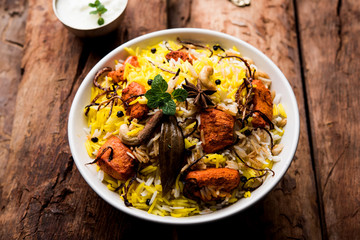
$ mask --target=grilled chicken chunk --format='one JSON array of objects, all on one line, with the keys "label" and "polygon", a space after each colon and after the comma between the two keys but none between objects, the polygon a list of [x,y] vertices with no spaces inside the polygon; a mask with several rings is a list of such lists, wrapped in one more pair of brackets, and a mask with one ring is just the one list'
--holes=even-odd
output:
[{"label": "grilled chicken chunk", "polygon": [[190,198],[199,198],[204,201],[210,201],[220,199],[230,194],[232,190],[238,186],[240,182],[240,175],[238,171],[233,169],[223,168],[211,168],[204,170],[192,171],[188,173],[185,179],[184,193]]},{"label": "grilled chicken chunk", "polygon": [[234,142],[234,126],[235,122],[234,118],[230,115],[220,110],[214,109],[205,109],[200,115],[201,124],[200,127],[201,135],[203,135],[203,139],[201,139],[204,152],[207,153],[213,153],[218,151],[230,145]]},{"label": "grilled chicken chunk", "polygon": [[193,59],[195,59],[196,58],[189,53],[184,51],[171,51],[164,57],[169,61],[170,59],[174,59],[176,62],[179,58],[182,59],[184,62],[187,61],[192,64],[193,63]]},{"label": "grilled chicken chunk", "polygon": [[117,83],[121,81],[126,81],[126,79],[124,79],[124,74],[125,66],[127,63],[130,64],[135,67],[139,67],[139,64],[136,56],[129,56],[125,61],[123,65],[116,70],[114,71],[109,72],[107,76],[112,78],[113,81]]},{"label": "grilled chicken chunk", "polygon": [[147,115],[149,109],[146,104],[142,104],[138,103],[138,102],[132,105],[127,105],[131,102],[134,101],[137,97],[138,96],[146,93],[146,90],[144,86],[140,84],[135,82],[131,82],[124,90],[123,88],[121,99],[126,105],[126,109],[127,113],[131,118],[135,118],[140,119]]},{"label": "grilled chicken chunk", "polygon": [[[273,104],[270,90],[266,88],[264,84],[259,80],[253,80],[252,84],[253,86],[253,94],[254,92],[253,101],[253,106],[254,104],[253,110],[256,110],[261,112],[266,115],[269,120],[271,121],[273,116]],[[265,127],[268,123],[263,118],[260,113],[256,112],[253,114],[253,118],[251,122],[254,127]]]},{"label": "grilled chicken chunk", "polygon": [[98,151],[97,157],[98,161],[97,162],[100,168],[106,173],[116,179],[120,180],[125,181],[134,175],[136,170],[137,160],[131,157],[128,153],[133,155],[131,150],[124,145],[115,135],[105,142],[105,143]]}]

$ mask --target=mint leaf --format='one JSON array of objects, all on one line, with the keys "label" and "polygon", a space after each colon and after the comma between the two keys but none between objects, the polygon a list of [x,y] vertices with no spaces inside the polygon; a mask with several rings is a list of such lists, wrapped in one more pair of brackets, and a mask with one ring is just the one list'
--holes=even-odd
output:
[{"label": "mint leaf", "polygon": [[160,74],[158,74],[154,79],[151,85],[152,89],[153,89],[162,93],[167,91],[168,85],[166,81],[164,80]]},{"label": "mint leaf", "polygon": [[104,7],[105,6],[101,4],[101,5],[97,7],[97,10],[99,14],[102,14],[106,12],[108,10]]},{"label": "mint leaf", "polygon": [[88,6],[92,8],[96,8],[96,10],[90,12],[90,14],[98,14],[99,16],[98,22],[97,20],[98,25],[103,25],[104,23],[105,22],[103,16],[102,18],[102,14],[104,14],[107,10],[103,4],[98,0],[97,0],[93,3],[89,3]]},{"label": "mint leaf", "polygon": [[180,102],[181,102],[185,101],[188,95],[188,93],[185,89],[179,88],[177,89],[175,89],[172,93],[173,98]]},{"label": "mint leaf", "polygon": [[145,94],[145,97],[149,100],[153,98],[157,99],[158,97],[158,93],[153,89],[148,90]]},{"label": "mint leaf", "polygon": [[176,111],[176,105],[172,97],[178,101],[185,101],[187,94],[188,94],[186,90],[182,89],[177,89],[171,94],[167,92],[166,92],[168,88],[168,84],[167,83],[159,73],[154,79],[151,85],[151,89],[146,92],[144,96],[148,99],[147,106],[150,108],[155,108],[159,107],[163,112],[166,115],[175,115]]},{"label": "mint leaf", "polygon": [[148,100],[147,104],[149,108],[155,108],[159,106],[160,104],[159,98],[159,94],[155,91],[152,89],[148,90],[145,94],[145,96]]},{"label": "mint leaf", "polygon": [[158,101],[160,101],[160,105],[165,103],[171,100],[171,94],[166,92],[164,94],[163,92],[160,96],[160,100]]},{"label": "mint leaf", "polygon": [[167,93],[168,92],[162,93],[153,89],[149,89],[145,94],[145,96],[148,100],[147,104],[149,108],[155,108],[160,106],[171,100],[171,94]]},{"label": "mint leaf", "polygon": [[149,108],[156,108],[160,105],[159,102],[160,101],[154,100],[148,100],[147,105]]},{"label": "mint leaf", "polygon": [[107,10],[108,9],[104,8],[100,10],[98,8],[98,12],[100,15],[105,13]]},{"label": "mint leaf", "polygon": [[176,111],[176,105],[175,103],[171,98],[170,101],[165,102],[164,104],[160,106],[160,110],[161,108],[163,112],[165,115],[175,115]]}]

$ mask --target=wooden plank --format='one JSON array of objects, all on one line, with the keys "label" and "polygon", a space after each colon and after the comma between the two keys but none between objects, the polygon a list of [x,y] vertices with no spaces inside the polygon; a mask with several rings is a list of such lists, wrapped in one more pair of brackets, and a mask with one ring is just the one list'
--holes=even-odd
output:
[{"label": "wooden plank", "polygon": [[358,1],[298,1],[297,5],[300,30],[303,64],[310,118],[314,157],[318,186],[323,204],[323,216],[324,220],[323,229],[325,236],[331,239],[354,239],[359,237],[360,231],[359,225],[360,221],[360,192],[359,188],[360,182],[360,156],[359,152],[360,146],[360,127],[359,123],[360,85],[359,77],[360,71],[357,57],[360,53],[359,45],[360,31],[359,19],[360,11]]},{"label": "wooden plank", "polygon": [[[0,25],[1,38],[0,53],[2,59],[6,59],[0,66],[0,81],[2,86],[0,89],[0,106],[1,104],[0,113],[0,156],[4,156],[4,162],[8,154],[12,128],[12,122],[15,110],[13,106],[16,99],[17,87],[22,74],[21,69],[21,59],[23,51],[24,39],[25,39],[23,34],[25,29],[24,22],[26,18],[26,12],[23,3],[17,4],[11,4],[12,2],[7,2],[3,0],[0,3],[2,7],[0,10],[0,16],[1,20]],[[0,169],[0,177],[3,176],[3,168]]]},{"label": "wooden plank", "polygon": [[166,12],[167,6],[167,1],[165,0],[141,1],[137,0],[128,1],[128,6],[126,12],[124,23],[121,27],[121,31],[126,37],[125,41],[145,34],[151,32],[164,29],[167,27],[167,16]]},{"label": "wooden plank", "polygon": [[[66,30],[47,12],[51,12],[51,3],[41,2],[36,3],[33,1],[29,3],[30,9],[27,20],[25,50],[22,66],[24,74],[19,86],[16,102],[13,106],[15,113],[13,125],[14,127],[11,133],[10,152],[5,170],[3,192],[0,201],[5,203],[4,210],[0,217],[3,226],[1,235],[8,239],[18,238],[33,237],[37,235],[39,230],[43,230],[41,224],[46,208],[51,206],[51,201],[56,199],[60,201],[74,190],[62,186],[62,192],[55,191],[58,181],[64,180],[68,166],[72,166],[72,162],[68,161],[69,156],[66,155],[67,144],[66,139],[66,114],[60,111],[62,106],[60,99],[63,95],[67,95],[68,88],[63,86],[71,86],[73,79],[71,75],[76,72],[77,62],[81,48],[81,43],[72,37],[67,37]],[[67,44],[73,48],[63,47]],[[64,62],[65,56],[69,58]]]},{"label": "wooden plank", "polygon": [[[25,31],[24,23],[26,19],[27,15],[26,7],[24,7],[24,1],[17,1],[19,2],[0,0],[0,31],[1,35],[0,54],[2,60],[0,66],[0,80],[1,84],[0,93],[0,160],[1,166],[0,170],[0,225],[4,226],[1,215],[2,216],[8,202],[2,198],[4,192],[4,188],[6,183],[5,179],[6,173],[5,168],[8,163],[8,159],[10,152],[10,146],[11,134],[13,127],[13,122],[15,111],[14,107],[19,84],[22,75],[21,62],[25,38],[23,34]],[[3,227],[0,228],[0,236],[4,236],[6,229]]]},{"label": "wooden plank", "polygon": [[[145,238],[156,228],[167,240],[173,237],[172,227],[162,226],[136,219],[114,209],[94,193],[82,178],[72,160],[67,140],[67,117],[74,94],[86,74],[97,61],[113,48],[132,37],[166,27],[166,2],[161,0],[148,2],[138,1],[130,1],[127,14],[127,21],[120,27],[119,32],[96,40],[82,40],[69,33],[56,19],[52,12],[51,1],[39,0],[30,0],[26,29],[25,54],[22,60],[22,66],[24,73],[19,86],[16,102],[13,106],[15,115],[9,144],[10,150],[6,160],[6,165],[1,175],[1,193],[0,236],[5,239],[25,238],[54,239],[112,239],[121,238],[128,239],[134,235]],[[162,17],[153,18],[150,9],[157,9]],[[151,26],[143,27],[144,18],[151,20]],[[143,16],[131,19],[134,13]],[[4,101],[11,101],[10,96],[6,96]],[[140,224],[142,231],[138,231]]]},{"label": "wooden plank", "polygon": [[[172,0],[169,6],[172,18],[170,27],[198,27],[216,30],[230,34],[248,42],[264,52],[277,64],[287,77],[293,87],[299,106],[301,119],[301,134],[297,153],[291,166],[284,178],[272,192],[263,200],[248,210],[218,223],[213,223],[192,227],[200,232],[204,232],[204,238],[217,236],[222,238],[233,235],[232,231],[217,234],[212,231],[205,230],[214,228],[225,229],[234,227],[243,234],[248,235],[256,234],[257,238],[282,239],[288,238],[301,239],[320,239],[321,235],[317,204],[315,183],[311,160],[307,131],[301,77],[294,11],[294,7],[291,1],[278,0],[274,1],[253,1],[250,7],[240,8],[236,7],[228,1],[178,1]],[[186,238],[186,233],[179,232],[180,239]]]}]

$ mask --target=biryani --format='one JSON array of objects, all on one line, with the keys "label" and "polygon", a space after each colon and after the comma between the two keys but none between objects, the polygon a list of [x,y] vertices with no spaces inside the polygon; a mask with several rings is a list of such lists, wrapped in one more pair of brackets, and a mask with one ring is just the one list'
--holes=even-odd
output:
[{"label": "biryani", "polygon": [[218,44],[212,45],[178,39],[175,41],[163,41],[146,48],[125,48],[129,56],[125,59],[116,59],[113,66],[101,68],[94,76],[90,102],[84,109],[88,125],[85,146],[89,155],[93,160],[87,165],[97,165],[98,179],[106,184],[108,189],[117,193],[127,206],[137,208],[159,216],[185,217],[213,212],[232,204],[243,198],[251,197],[251,192],[260,187],[266,178],[272,177],[275,173],[272,169],[274,163],[282,160],[279,155],[284,145],[280,143],[287,119],[280,95],[271,90],[271,78],[259,69],[252,60],[243,56],[236,47],[226,49]]}]

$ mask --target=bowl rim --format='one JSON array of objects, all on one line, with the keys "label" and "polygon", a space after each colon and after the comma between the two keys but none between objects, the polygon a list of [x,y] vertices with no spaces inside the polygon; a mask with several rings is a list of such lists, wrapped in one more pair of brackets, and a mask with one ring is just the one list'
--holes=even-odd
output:
[{"label": "bowl rim", "polygon": [[64,25],[72,29],[79,31],[85,31],[83,32],[97,30],[105,27],[109,25],[115,21],[124,13],[126,9],[128,4],[128,0],[123,0],[121,1],[125,1],[125,6],[121,12],[119,12],[113,20],[105,23],[96,27],[92,28],[78,28],[70,25],[64,22],[62,18],[59,16],[56,4],[59,0],[52,0],[52,5],[53,11],[58,20]]},{"label": "bowl rim", "polygon": [[[286,173],[292,162],[299,142],[300,126],[300,119],[297,101],[294,93],[287,79],[277,66],[266,55],[256,48],[248,43],[242,40],[227,34],[212,30],[196,28],[175,28],[171,29],[162,30],[146,34],[128,41],[114,49],[100,60],[88,73],[79,87],[72,102],[68,120],[68,139],[72,155],[75,163],[82,176],[92,189],[103,199],[118,210],[141,219],[159,223],[184,225],[210,222],[228,217],[245,210],[265,197],[280,181]],[[133,46],[140,42],[164,35],[185,34],[198,33],[206,35],[210,35],[218,39],[226,39],[232,42],[237,43],[254,52],[271,66],[275,72],[281,76],[284,86],[289,94],[290,104],[295,114],[294,116],[293,144],[292,144],[287,157],[287,161],[282,168],[280,172],[276,172],[275,179],[269,183],[266,189],[252,200],[245,203],[239,208],[228,210],[223,210],[235,205],[231,204],[220,211],[204,215],[198,215],[189,217],[177,218],[167,216],[163,217],[154,215],[138,209],[120,206],[107,197],[105,192],[95,186],[94,180],[99,181],[97,178],[91,177],[85,173],[86,169],[76,157],[75,140],[72,136],[74,122],[76,114],[74,105],[81,99],[80,93],[84,92],[86,86],[91,79],[97,69],[101,67],[108,61],[123,51],[125,47]],[[147,214],[139,214],[139,211],[143,212]]]}]

